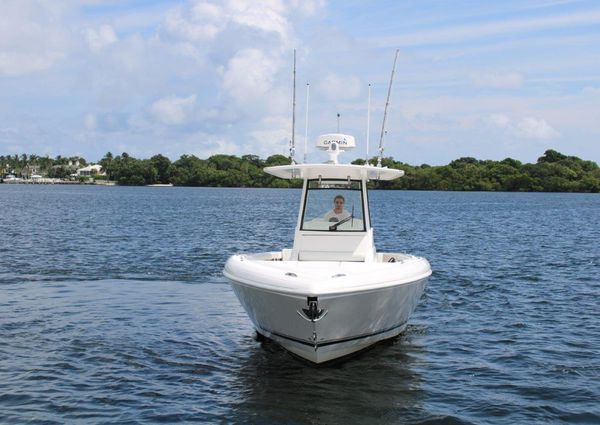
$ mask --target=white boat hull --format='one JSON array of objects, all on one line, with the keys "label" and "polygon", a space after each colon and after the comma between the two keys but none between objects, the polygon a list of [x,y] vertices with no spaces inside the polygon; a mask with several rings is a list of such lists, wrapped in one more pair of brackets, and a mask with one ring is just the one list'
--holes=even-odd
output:
[{"label": "white boat hull", "polygon": [[[399,277],[397,281],[377,282],[377,272],[364,272],[362,278],[372,282],[358,282],[359,276],[346,277],[346,282],[331,277],[333,272],[341,270],[350,273],[343,268],[344,263],[332,263],[327,268],[322,264],[295,264],[296,268],[285,262],[270,262],[284,276],[279,285],[264,274],[258,273],[255,261],[240,260],[240,256],[234,256],[228,261],[224,274],[229,279],[240,302],[259,333],[275,341],[289,351],[314,363],[322,363],[354,353],[382,340],[397,336],[403,331],[423,292],[430,270],[426,260],[415,257],[412,265],[407,266],[409,274],[418,278],[412,279],[404,273],[396,273]],[[329,280],[316,281],[314,275],[305,281],[302,280],[302,269],[310,270],[316,266],[321,267],[322,275],[328,275]],[[283,270],[294,269],[293,276],[284,275]],[[385,268],[387,275],[394,265],[378,265]],[[309,304],[310,300],[314,305],[311,313]],[[263,281],[252,281],[252,276]],[[355,282],[348,281],[353,277]],[[399,263],[398,272],[402,268]]]}]

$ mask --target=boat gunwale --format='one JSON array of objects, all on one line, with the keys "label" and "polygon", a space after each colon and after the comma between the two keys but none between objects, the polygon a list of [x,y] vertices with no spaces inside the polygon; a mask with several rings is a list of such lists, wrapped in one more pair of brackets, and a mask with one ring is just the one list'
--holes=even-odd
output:
[{"label": "boat gunwale", "polygon": [[[253,288],[264,290],[268,292],[296,296],[303,298],[307,296],[350,296],[359,294],[379,291],[418,282],[431,277],[432,271],[427,260],[421,257],[413,257],[421,262],[425,262],[429,266],[427,271],[418,274],[414,274],[404,279],[389,279],[367,284],[349,285],[333,288],[323,288],[327,283],[340,278],[330,277],[321,279],[321,285],[303,285],[307,280],[314,283],[314,277],[308,277],[302,280],[290,281],[297,284],[292,286],[270,283],[266,283],[257,280],[251,279],[234,274],[227,270],[231,261],[238,261],[242,264],[241,255],[233,255],[227,262],[223,274],[227,279],[234,283]],[[283,273],[280,279],[298,279],[298,276],[287,276]],[[296,261],[295,263],[304,263],[308,266],[312,263],[325,263],[317,261],[304,261],[300,262]],[[400,265],[403,263],[379,263],[382,265]],[[255,264],[259,261],[253,261]],[[270,260],[263,260],[267,262]]]}]

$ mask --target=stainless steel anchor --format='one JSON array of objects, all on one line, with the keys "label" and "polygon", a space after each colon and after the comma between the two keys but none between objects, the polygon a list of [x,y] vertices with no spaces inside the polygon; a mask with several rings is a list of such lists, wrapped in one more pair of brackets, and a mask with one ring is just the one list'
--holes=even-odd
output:
[{"label": "stainless steel anchor", "polygon": [[298,310],[296,311],[299,316],[305,320],[311,322],[313,325],[313,331],[311,339],[313,343],[315,351],[317,351],[318,347],[316,326],[316,322],[321,320],[328,314],[328,310],[318,308],[318,298],[309,296],[307,299],[307,308],[303,308],[302,311]]}]

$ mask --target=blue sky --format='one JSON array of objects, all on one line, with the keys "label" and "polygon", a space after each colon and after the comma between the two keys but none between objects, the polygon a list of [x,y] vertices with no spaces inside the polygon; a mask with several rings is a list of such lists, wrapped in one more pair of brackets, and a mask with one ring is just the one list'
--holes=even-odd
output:
[{"label": "blue sky", "polygon": [[302,159],[305,136],[306,83],[310,83],[309,122],[309,159],[319,160],[312,147],[318,134],[336,131],[336,114],[341,113],[341,131],[355,135],[359,146],[346,160],[365,155],[368,83],[372,84],[371,153],[375,152],[395,48],[400,50],[385,143],[385,154],[412,164],[444,164],[463,155],[489,159],[513,158],[532,163],[548,148],[600,162],[600,2],[583,0],[479,1],[386,1],[264,0],[193,1],[3,0],[0,15],[0,154],[81,155],[95,162],[108,151],[145,158],[160,152],[174,160],[184,153],[205,158],[215,153],[268,155],[286,152],[291,132],[291,73],[293,49],[298,49],[296,155]]}]

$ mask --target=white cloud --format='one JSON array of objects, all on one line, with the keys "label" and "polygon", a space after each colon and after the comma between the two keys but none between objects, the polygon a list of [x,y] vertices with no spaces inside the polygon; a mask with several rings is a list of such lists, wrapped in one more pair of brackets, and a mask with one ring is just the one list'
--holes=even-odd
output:
[{"label": "white cloud", "polygon": [[216,35],[224,29],[225,25],[222,8],[214,4],[198,1],[189,10],[179,7],[172,10],[167,14],[164,25],[164,28],[169,35],[186,40],[195,41],[204,41],[213,39]]},{"label": "white cloud", "polygon": [[266,97],[273,85],[275,72],[279,70],[279,61],[265,55],[265,53],[257,49],[245,49],[236,53],[234,57],[230,59],[224,72],[223,79],[223,87],[239,106],[245,107],[254,105],[258,102],[264,102],[268,100]]},{"label": "white cloud", "polygon": [[[279,0],[228,0],[224,1],[196,0],[170,11],[159,31],[159,39],[170,48],[171,53],[186,58],[192,58],[205,76],[205,82],[214,93],[203,104],[203,110],[218,109],[229,116],[237,116],[240,120],[251,116],[254,121],[272,113],[277,114],[284,91],[282,67],[290,65],[293,28],[288,18],[303,6],[295,6]],[[307,13],[318,10],[319,1],[309,1]],[[290,83],[286,78],[286,89]]]},{"label": "white cloud", "polygon": [[586,87],[581,91],[585,94],[596,95],[600,95],[600,87]]},{"label": "white cloud", "polygon": [[515,120],[503,114],[498,113],[487,116],[487,123],[493,127],[501,129],[506,131],[513,136],[526,139],[531,139],[544,140],[553,139],[559,137],[560,133],[548,124],[546,120],[542,118],[532,117],[526,117]]},{"label": "white cloud", "polygon": [[13,127],[8,127],[4,128],[0,128],[0,135],[13,135],[18,133],[18,132],[17,128]]},{"label": "white cloud", "polygon": [[517,125],[517,133],[521,136],[530,139],[552,139],[561,135],[542,118],[527,117],[520,120]]},{"label": "white cloud", "polygon": [[[16,153],[14,152],[22,153],[22,151],[13,149],[19,145],[13,145],[14,142],[19,140],[19,136],[20,130],[14,127],[6,127],[4,128],[0,128],[0,141],[2,148],[5,152]],[[3,166],[0,164],[0,168]]]},{"label": "white cloud", "polygon": [[508,20],[499,20],[495,22],[489,22],[467,25],[449,26],[444,28],[428,29],[404,34],[397,36],[379,37],[372,40],[379,46],[398,46],[454,43],[480,39],[486,37],[509,34],[513,36],[517,33],[564,28],[572,28],[600,23],[600,9],[583,12],[568,13],[561,15],[523,18]]},{"label": "white cloud", "polygon": [[89,113],[85,115],[84,120],[84,128],[88,131],[95,131],[97,128],[97,120],[95,115],[93,114]]},{"label": "white cloud", "polygon": [[478,86],[496,88],[517,89],[523,86],[525,79],[522,74],[515,72],[510,72],[506,73],[497,73],[479,74],[472,76],[473,82]]},{"label": "white cloud", "polygon": [[214,39],[229,27],[235,25],[266,33],[275,33],[283,40],[288,40],[290,35],[290,26],[286,16],[289,11],[285,4],[278,0],[261,0],[257,1],[245,0],[230,0],[222,2],[216,2],[205,0],[195,0],[188,9],[180,7],[169,12],[165,21],[163,28],[167,35],[184,40],[196,42],[205,42]]},{"label": "white cloud", "polygon": [[[264,157],[275,154],[288,154],[289,144],[291,136],[291,121],[289,117],[269,117],[262,120],[259,124],[258,129],[250,132],[250,142],[242,147],[246,153],[251,152],[260,156]],[[302,158],[303,152],[303,142],[301,147],[297,133],[296,142],[296,159]]]},{"label": "white cloud", "polygon": [[0,74],[19,75],[42,71],[51,67],[60,60],[64,59],[68,52],[71,38],[63,22],[63,5],[49,1],[32,1],[11,0],[2,2],[0,18]]},{"label": "white cloud", "polygon": [[191,95],[191,96],[183,98],[171,96],[155,101],[150,108],[152,115],[160,122],[167,125],[181,125],[187,123],[193,118],[196,101],[196,95]]},{"label": "white cloud", "polygon": [[91,136],[95,134],[111,132],[109,133],[122,132],[129,129],[129,117],[126,113],[118,112],[104,112],[102,113],[87,113],[83,119],[83,126],[86,136]]},{"label": "white cloud", "polygon": [[355,76],[344,76],[332,73],[330,73],[321,80],[318,85],[318,91],[322,93],[330,100],[348,100],[355,99],[361,92],[361,84],[360,79]]},{"label": "white cloud", "polygon": [[206,158],[212,155],[219,154],[241,154],[239,146],[225,135],[215,135],[200,131],[193,132],[181,135],[175,138],[168,139],[168,142],[165,147],[164,154],[173,159],[175,159],[183,154],[192,154],[202,158]]},{"label": "white cloud", "polygon": [[[386,140],[386,153],[405,160],[444,163],[459,156],[537,158],[552,137],[557,149],[597,161],[600,124],[598,120],[599,68],[591,53],[600,39],[599,27],[587,24],[600,21],[597,11],[565,6],[566,14],[545,19],[558,8],[517,13],[513,4],[499,6],[479,5],[476,12],[465,4],[451,7],[383,6],[373,9],[358,3],[351,10],[356,17],[371,12],[373,18],[365,27],[347,26],[348,10],[335,2],[325,6],[325,0],[182,0],[175,2],[135,2],[126,7],[112,0],[0,0],[0,128],[18,128],[17,135],[0,131],[0,151],[20,144],[19,152],[39,152],[55,145],[61,154],[101,155],[116,148],[138,155],[193,153],[203,157],[216,152],[271,154],[286,153],[291,127],[292,47],[298,47],[296,134],[298,158],[303,150],[305,82],[311,82],[309,125],[310,136],[335,129],[335,112],[342,113],[342,129],[362,139],[366,128],[366,81],[373,82],[371,141],[376,144],[384,105],[393,50],[376,49],[363,34],[388,34],[396,38],[393,45],[433,44],[424,48],[403,50],[394,86]],[[411,20],[399,23],[389,9],[406,11]],[[404,141],[413,141],[410,149],[402,149]],[[441,54],[450,51],[460,51],[456,56]],[[477,90],[477,86],[504,90]],[[2,78],[9,73],[18,78]]]},{"label": "white cloud", "polygon": [[291,0],[289,3],[294,10],[304,15],[310,16],[315,14],[325,8],[326,4],[326,0]]},{"label": "white cloud", "polygon": [[278,34],[282,40],[287,40],[289,34],[288,31],[289,24],[285,16],[287,10],[283,3],[278,0],[264,0],[260,1],[244,0],[229,0],[228,4],[232,21],[238,24],[261,31]]},{"label": "white cloud", "polygon": [[219,154],[229,154],[233,155],[236,154],[240,155],[240,150],[238,145],[234,142],[227,140],[223,138],[219,138],[212,141],[207,148],[203,149],[200,155],[209,156]]},{"label": "white cloud", "polygon": [[110,45],[114,43],[118,40],[117,36],[113,28],[109,25],[102,25],[97,29],[89,28],[85,31],[85,35],[88,46],[92,52],[97,52]]},{"label": "white cloud", "polygon": [[[245,146],[245,150],[263,157],[269,156],[273,154],[282,153],[282,151],[286,150],[291,136],[288,130],[281,128],[276,128],[269,130],[259,130],[250,132],[249,134],[253,140],[253,143]],[[297,144],[296,149],[296,159],[301,157],[299,146]]]},{"label": "white cloud", "polygon": [[503,114],[492,114],[489,118],[489,123],[493,125],[495,127],[502,128],[506,128],[509,126],[510,122],[510,118],[507,116]]}]

